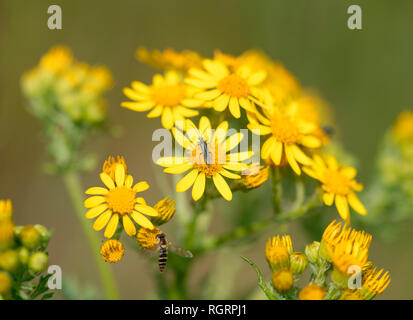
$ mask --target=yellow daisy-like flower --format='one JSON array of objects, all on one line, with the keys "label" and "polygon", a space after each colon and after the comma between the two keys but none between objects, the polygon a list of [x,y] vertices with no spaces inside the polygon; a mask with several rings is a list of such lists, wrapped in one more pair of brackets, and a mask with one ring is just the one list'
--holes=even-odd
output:
[{"label": "yellow daisy-like flower", "polygon": [[264,114],[257,113],[248,117],[250,122],[248,125],[248,129],[257,134],[264,136],[271,135],[263,144],[261,150],[261,155],[262,159],[267,160],[271,159],[272,163],[278,167],[284,158],[297,175],[301,174],[300,164],[307,165],[311,165],[311,159],[304,153],[303,148],[310,149],[318,149],[321,145],[321,141],[314,133],[317,128],[316,124],[295,116],[296,112],[294,106],[282,111],[278,108],[274,107],[262,108]]},{"label": "yellow daisy-like flower", "polygon": [[266,245],[265,253],[266,259],[270,267],[274,271],[278,271],[284,269],[289,269],[290,265],[290,258],[289,258],[293,251],[293,248],[291,238],[289,235],[285,235],[281,236],[278,235],[277,237],[269,238]]},{"label": "yellow daisy-like flower", "polygon": [[114,175],[113,179],[107,172],[101,172],[100,177],[106,188],[98,187],[89,188],[85,193],[93,196],[85,200],[85,207],[89,209],[86,214],[87,219],[97,218],[92,227],[97,231],[101,230],[106,227],[104,234],[105,238],[112,238],[117,229],[120,218],[122,219],[123,228],[128,235],[132,236],[136,234],[136,228],[134,223],[131,218],[139,225],[146,228],[153,229],[154,227],[151,221],[144,215],[153,216],[157,216],[158,212],[150,206],[147,206],[142,198],[136,196],[137,193],[147,190],[150,186],[145,182],[139,182],[132,187],[134,178],[126,173],[126,165],[117,162],[112,165],[114,168]]},{"label": "yellow daisy-like flower", "polygon": [[12,218],[13,209],[11,200],[0,200],[0,220],[11,220]]},{"label": "yellow daisy-like flower", "polygon": [[354,180],[357,173],[356,169],[350,167],[340,166],[337,161],[333,156],[325,156],[325,160],[319,156],[315,154],[311,167],[304,168],[304,171],[310,176],[318,180],[322,183],[322,189],[324,190],[323,201],[327,206],[331,206],[334,202],[340,215],[348,225],[350,222],[350,216],[349,205],[357,212],[362,215],[366,215],[367,211],[354,192],[363,190],[362,185]]},{"label": "yellow daisy-like flower", "polygon": [[105,241],[102,245],[100,253],[103,259],[107,262],[115,263],[121,260],[124,254],[125,250],[124,246],[123,245],[120,241],[113,239]]},{"label": "yellow daisy-like flower", "polygon": [[189,88],[181,82],[179,74],[175,71],[168,71],[165,76],[157,74],[153,77],[153,83],[149,86],[137,81],[132,82],[132,88],[124,88],[123,92],[126,96],[135,101],[131,102],[122,102],[121,106],[135,111],[142,112],[151,110],[147,115],[148,118],[152,118],[161,117],[163,127],[167,129],[171,129],[176,121],[182,121],[186,118],[198,115],[199,111],[192,109],[202,105],[202,101],[192,98],[194,90]]},{"label": "yellow daisy-like flower", "polygon": [[231,179],[240,179],[241,175],[231,172],[234,171],[239,172],[247,168],[247,164],[240,162],[250,158],[253,154],[253,151],[236,152],[229,152],[238,146],[243,137],[243,133],[237,133],[227,138],[228,126],[228,122],[225,121],[218,125],[215,131],[211,129],[211,123],[207,117],[201,117],[199,124],[199,130],[190,119],[180,128],[175,127],[172,131],[176,140],[185,150],[184,156],[178,157],[165,157],[158,159],[157,164],[166,168],[163,172],[174,174],[180,174],[190,170],[177,184],[176,189],[179,192],[184,192],[193,186],[192,191],[192,196],[195,201],[199,200],[204,193],[207,180],[212,179],[215,186],[219,193],[228,201],[232,200],[232,192],[224,177]]},{"label": "yellow daisy-like flower", "polygon": [[203,69],[193,68],[188,71],[189,76],[185,79],[185,83],[198,89],[200,91],[194,96],[211,104],[216,111],[223,112],[228,106],[231,113],[236,119],[241,117],[240,106],[251,113],[256,111],[254,103],[262,94],[260,88],[260,84],[265,80],[266,72],[262,71],[252,72],[250,68],[246,65],[241,66],[234,72],[230,71],[226,65],[220,61],[216,60],[205,59],[203,62]]}]

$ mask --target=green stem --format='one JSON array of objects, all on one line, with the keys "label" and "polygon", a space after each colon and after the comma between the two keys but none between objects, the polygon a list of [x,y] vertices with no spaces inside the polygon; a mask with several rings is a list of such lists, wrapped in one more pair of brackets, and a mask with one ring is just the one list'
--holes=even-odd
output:
[{"label": "green stem", "polygon": [[279,169],[275,167],[271,167],[272,187],[273,211],[274,210],[274,215],[279,215],[281,211],[281,205],[280,200],[281,196],[280,175]]},{"label": "green stem", "polygon": [[88,242],[96,263],[103,286],[106,297],[111,300],[115,300],[119,299],[119,295],[113,275],[109,265],[101,257],[99,253],[100,251],[101,242],[96,232],[92,231],[90,225],[84,216],[83,194],[83,190],[80,183],[79,177],[76,172],[70,171],[64,174],[63,177],[64,183],[68,191],[78,219],[81,225]]}]

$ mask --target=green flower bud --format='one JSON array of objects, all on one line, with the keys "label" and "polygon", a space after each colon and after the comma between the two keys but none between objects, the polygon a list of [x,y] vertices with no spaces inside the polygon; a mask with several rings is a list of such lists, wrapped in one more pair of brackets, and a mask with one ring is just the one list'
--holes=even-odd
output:
[{"label": "green flower bud", "polygon": [[1,253],[0,254],[0,268],[7,271],[12,272],[16,271],[18,269],[19,265],[19,258],[17,252],[13,250],[7,250]]},{"label": "green flower bud", "polygon": [[19,235],[23,245],[27,248],[32,250],[33,249],[37,248],[41,243],[42,238],[40,233],[36,229],[34,226],[24,226],[21,231]]},{"label": "green flower bud", "polygon": [[38,224],[34,225],[34,227],[39,233],[43,239],[45,239],[49,238],[50,234],[50,233],[47,228],[42,225]]},{"label": "green flower bud", "polygon": [[28,262],[30,254],[28,249],[24,247],[21,247],[18,251],[18,256],[19,260],[22,265],[26,265]]},{"label": "green flower bud", "polygon": [[326,261],[331,262],[331,259],[327,249],[323,241],[321,241],[318,254],[321,259]]},{"label": "green flower bud", "polygon": [[305,254],[301,252],[293,252],[290,256],[290,264],[293,274],[302,274],[306,268],[308,264],[308,260]]},{"label": "green flower bud", "polygon": [[36,273],[40,273],[46,270],[48,266],[48,256],[46,253],[42,252],[35,252],[30,256],[28,264],[30,270]]},{"label": "green flower bud", "polygon": [[319,256],[319,254],[320,242],[316,241],[313,241],[311,244],[307,245],[305,249],[305,253],[310,263],[317,264]]}]

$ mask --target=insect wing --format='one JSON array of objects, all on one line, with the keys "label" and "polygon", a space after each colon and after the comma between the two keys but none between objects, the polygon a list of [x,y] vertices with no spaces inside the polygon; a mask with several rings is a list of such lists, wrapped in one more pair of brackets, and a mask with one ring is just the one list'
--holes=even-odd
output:
[{"label": "insect wing", "polygon": [[190,251],[180,247],[176,246],[171,243],[168,243],[168,247],[170,250],[172,252],[180,256],[188,258],[192,258],[193,256],[193,255]]}]

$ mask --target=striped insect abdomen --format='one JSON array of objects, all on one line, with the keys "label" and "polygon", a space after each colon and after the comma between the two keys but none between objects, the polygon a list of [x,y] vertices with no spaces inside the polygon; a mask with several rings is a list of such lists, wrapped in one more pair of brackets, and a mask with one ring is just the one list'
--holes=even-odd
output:
[{"label": "striped insect abdomen", "polygon": [[159,250],[159,257],[158,262],[160,273],[161,271],[162,273],[166,266],[166,264],[168,257],[167,247],[165,246],[161,246]]}]

